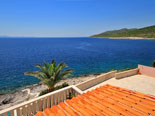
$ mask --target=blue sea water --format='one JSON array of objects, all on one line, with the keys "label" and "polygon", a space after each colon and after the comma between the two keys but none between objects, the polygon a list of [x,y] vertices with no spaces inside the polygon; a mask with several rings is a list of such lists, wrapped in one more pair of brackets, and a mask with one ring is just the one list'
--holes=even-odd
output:
[{"label": "blue sea water", "polygon": [[37,78],[26,76],[24,76],[24,72],[38,70],[33,66],[36,64],[42,64],[43,61],[51,62],[52,59],[54,59],[58,62],[65,61],[69,66],[69,68],[73,68],[75,71],[73,76],[79,76],[85,74],[90,74],[97,73],[106,72],[113,69],[122,69],[126,68],[137,67],[137,64],[149,65],[150,66],[152,65],[152,61],[155,60],[155,41],[149,40],[132,40],[110,39],[102,39],[82,37],[78,38],[73,38],[68,38],[0,38],[0,93],[11,92],[25,86],[31,85],[40,82]]}]

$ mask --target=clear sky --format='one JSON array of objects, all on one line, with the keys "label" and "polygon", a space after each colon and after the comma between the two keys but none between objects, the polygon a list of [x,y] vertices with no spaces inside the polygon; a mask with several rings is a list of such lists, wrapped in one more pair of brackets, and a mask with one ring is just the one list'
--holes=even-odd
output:
[{"label": "clear sky", "polygon": [[87,36],[109,30],[124,28],[124,27],[129,28],[136,28],[148,26],[155,25],[155,0],[0,0],[0,36],[22,36],[57,37],[81,37]]}]

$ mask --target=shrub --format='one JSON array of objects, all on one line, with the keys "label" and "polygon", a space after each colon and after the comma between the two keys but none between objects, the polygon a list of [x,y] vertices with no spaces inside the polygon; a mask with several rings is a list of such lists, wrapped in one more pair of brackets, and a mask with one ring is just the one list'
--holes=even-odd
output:
[{"label": "shrub", "polygon": [[114,71],[114,69],[112,69],[108,72],[110,72]]},{"label": "shrub", "polygon": [[48,89],[41,91],[39,95],[40,96],[44,95],[48,93],[49,93],[49,89]]},{"label": "shrub", "polygon": [[128,71],[126,70],[136,69],[133,67],[131,68],[127,68],[119,70],[117,71],[119,72]]},{"label": "shrub", "polygon": [[[69,86],[68,83],[64,82],[63,84],[58,86],[54,87],[54,91],[65,87]],[[46,89],[42,91],[41,91],[39,95],[40,96],[44,95],[52,91],[49,91],[49,89]]]},{"label": "shrub", "polygon": [[67,99],[71,99],[75,96],[74,95],[73,93],[69,93],[69,96],[68,94]]},{"label": "shrub", "polygon": [[155,67],[155,60],[153,60],[152,66]]},{"label": "shrub", "polygon": [[54,90],[56,90],[69,86],[68,83],[64,82],[63,84],[55,87]]}]

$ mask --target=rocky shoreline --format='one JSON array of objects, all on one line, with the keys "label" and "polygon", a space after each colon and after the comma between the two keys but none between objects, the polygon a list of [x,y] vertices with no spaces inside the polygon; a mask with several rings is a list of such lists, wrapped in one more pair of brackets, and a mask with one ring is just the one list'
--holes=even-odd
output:
[{"label": "rocky shoreline", "polygon": [[136,40],[155,40],[155,38],[150,38],[136,37],[92,37],[94,38],[98,38],[111,39],[123,39]]},{"label": "rocky shoreline", "polygon": [[[39,93],[43,90],[47,89],[47,86],[42,84],[36,84],[29,86],[17,91],[13,93],[3,94],[0,95],[0,110],[2,110],[11,106],[12,106],[16,105],[25,101],[27,101],[34,98],[38,97]],[[91,75],[84,75],[79,77],[67,78],[63,80],[62,80],[56,84],[57,85],[55,86],[60,85],[65,82],[69,84],[70,85],[75,85],[82,82],[87,80],[90,79],[97,77],[97,76],[101,74],[93,74]]]}]

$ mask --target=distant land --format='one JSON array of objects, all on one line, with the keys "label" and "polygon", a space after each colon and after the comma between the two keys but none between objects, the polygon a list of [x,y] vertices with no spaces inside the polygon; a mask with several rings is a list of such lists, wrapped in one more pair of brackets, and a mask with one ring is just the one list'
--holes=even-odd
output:
[{"label": "distant land", "polygon": [[136,29],[138,28],[129,29],[125,28],[118,30],[113,30],[104,32],[99,34],[93,35],[91,37],[99,38],[103,38],[118,39],[155,39],[155,25],[151,26],[145,27],[144,28],[140,28]]}]

